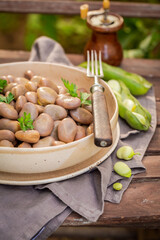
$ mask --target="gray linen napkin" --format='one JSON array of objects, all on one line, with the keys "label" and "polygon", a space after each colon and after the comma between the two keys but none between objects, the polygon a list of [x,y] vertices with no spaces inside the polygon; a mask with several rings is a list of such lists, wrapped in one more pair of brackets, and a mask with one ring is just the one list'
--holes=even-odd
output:
[{"label": "gray linen napkin", "polygon": [[[44,240],[49,236],[62,224],[65,219],[72,211],[72,210],[78,213],[90,221],[96,221],[103,212],[104,206],[104,201],[119,203],[125,190],[127,189],[132,178],[128,179],[125,179],[114,173],[113,166],[117,159],[114,153],[101,164],[92,172],[88,172],[74,178],[59,182],[44,185],[23,187],[14,186],[0,185],[0,235],[3,240],[27,240],[32,238],[34,240]],[[152,115],[152,127],[146,132],[141,132],[131,129],[123,120],[119,119],[121,135],[117,148],[125,144],[130,145],[137,151],[141,153],[141,155],[134,156],[133,160],[126,162],[132,169],[133,175],[145,171],[145,169],[141,161],[148,145],[154,133],[156,126],[156,116],[155,99],[153,89],[151,89],[147,95],[139,98],[140,102],[149,110]],[[42,37],[37,39],[32,48],[30,61],[42,61],[56,62],[69,65],[72,65],[66,57],[62,47],[56,42],[46,37]],[[121,181],[123,188],[121,191],[113,191],[112,184],[117,181]]]}]

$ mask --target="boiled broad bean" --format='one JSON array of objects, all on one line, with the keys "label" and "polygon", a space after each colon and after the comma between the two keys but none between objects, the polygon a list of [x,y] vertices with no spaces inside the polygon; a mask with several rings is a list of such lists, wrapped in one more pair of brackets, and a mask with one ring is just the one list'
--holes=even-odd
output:
[{"label": "boiled broad bean", "polygon": [[27,90],[32,92],[36,92],[38,87],[37,88],[37,83],[35,82],[28,81],[25,85],[25,86]]},{"label": "boiled broad bean", "polygon": [[28,81],[29,83],[29,80],[23,77],[16,77],[14,81],[15,83],[25,85]]},{"label": "boiled broad bean", "polygon": [[10,92],[11,91],[13,87],[17,86],[19,84],[12,82],[14,83],[9,83],[4,89],[4,91],[3,89],[4,94],[9,91]]},{"label": "boiled broad bean", "polygon": [[39,140],[37,143],[33,144],[33,148],[47,147],[52,146],[53,146],[54,142],[54,138],[50,136],[46,136],[48,137],[45,137]]},{"label": "boiled broad bean", "polygon": [[37,104],[37,94],[38,93],[29,91],[27,92],[26,92],[25,96],[27,100],[27,101],[32,103]]},{"label": "boiled broad bean", "polygon": [[60,140],[58,138],[58,126],[61,121],[57,120],[55,121],[54,122],[54,126],[52,131],[50,135],[56,140]]},{"label": "boiled broad bean", "polygon": [[18,112],[20,112],[22,109],[25,103],[27,103],[27,100],[25,96],[19,96],[16,101],[16,106],[15,107]]},{"label": "boiled broad bean", "polygon": [[1,140],[0,143],[0,147],[14,147],[14,145],[12,144],[13,143],[7,140]]},{"label": "boiled broad bean", "polygon": [[87,135],[89,135],[93,133],[93,123],[91,123],[88,127],[86,131],[87,133]]},{"label": "boiled broad bean", "polygon": [[15,81],[15,77],[12,75],[7,75],[7,82],[9,83],[13,83]]},{"label": "boiled broad bean", "polygon": [[28,79],[29,81],[34,75],[34,73],[30,70],[26,70],[24,73],[24,78]]},{"label": "boiled broad bean", "polygon": [[56,100],[57,96],[57,95],[56,91],[48,87],[39,87],[37,91],[38,101],[39,104],[40,102],[40,105],[54,104]]},{"label": "boiled broad bean", "polygon": [[34,75],[36,76],[34,76],[29,80],[32,82],[37,83],[38,86],[40,79],[42,79],[42,77],[40,76]]},{"label": "boiled broad bean", "polygon": [[23,84],[18,84],[18,85],[14,87],[11,89],[11,92],[14,96],[15,101],[19,96],[24,95],[26,95],[24,94],[28,91],[27,90]]},{"label": "boiled broad bean", "polygon": [[43,86],[48,87],[52,89],[58,94],[59,92],[59,90],[57,86],[53,81],[48,79],[44,77],[43,77],[39,80],[38,85],[38,87],[42,87]]},{"label": "boiled broad bean", "polygon": [[35,104],[38,110],[39,115],[40,114],[44,112],[44,106],[43,106],[36,104]]},{"label": "boiled broad bean", "polygon": [[18,148],[32,148],[31,144],[30,144],[26,142],[22,142],[22,143],[18,145]]},{"label": "boiled broad bean", "polygon": [[62,94],[58,96],[56,100],[56,104],[62,106],[63,108],[71,110],[71,109],[75,109],[81,105],[81,100],[79,98],[70,96],[71,95],[66,95]]},{"label": "boiled broad bean", "polygon": [[77,122],[78,122],[82,124],[88,124],[92,123],[93,119],[93,117],[91,113],[85,109],[80,107],[78,108],[70,111],[70,113],[71,117]]},{"label": "boiled broad bean", "polygon": [[83,108],[87,110],[92,113],[92,105],[83,105]]},{"label": "boiled broad bean", "polygon": [[46,114],[47,113],[43,113],[41,114],[37,117],[33,123],[34,129],[38,131],[40,135],[40,136],[44,137],[50,135],[53,129],[54,123],[54,122],[50,115]]},{"label": "boiled broad bean", "polygon": [[15,138],[15,136],[13,132],[9,130],[0,130],[0,141],[3,140],[7,140],[11,142],[14,142]]},{"label": "boiled broad bean", "polygon": [[59,123],[58,128],[58,137],[60,141],[67,143],[74,141],[74,139],[76,135],[77,130],[77,126],[73,119],[69,118],[66,118],[64,119]]},{"label": "boiled broad bean", "polygon": [[13,120],[18,118],[18,114],[16,110],[15,111],[14,107],[6,103],[2,102],[0,102],[0,116],[1,116],[8,119],[13,119]]},{"label": "boiled broad bean", "polygon": [[8,80],[7,76],[3,75],[4,76],[0,76],[1,81],[2,80],[6,80],[7,82],[7,84],[9,84],[9,80]]},{"label": "boiled broad bean", "polygon": [[34,120],[37,118],[38,114],[38,110],[35,104],[31,103],[32,102],[28,102],[24,104],[22,109],[19,114],[19,117],[22,117],[24,114],[25,111],[28,115],[30,112],[31,116],[31,119]]},{"label": "boiled broad bean", "polygon": [[0,120],[0,130],[3,130],[4,129],[12,131],[14,133],[19,130],[20,130],[20,125],[18,121],[11,120],[9,119],[3,118],[1,119]]},{"label": "boiled broad bean", "polygon": [[52,104],[50,104],[46,106],[45,105],[44,112],[50,115],[54,121],[64,119],[62,118],[66,118],[67,114],[67,113],[66,109],[61,106]]},{"label": "boiled broad bean", "polygon": [[25,130],[27,131],[19,130],[21,131],[17,131],[15,134],[15,136],[18,140],[29,143],[37,143],[39,141],[40,137],[40,135],[38,131],[36,130]]},{"label": "boiled broad bean", "polygon": [[62,94],[66,94],[67,93],[67,89],[63,86],[57,86],[59,91],[59,95]]},{"label": "boiled broad bean", "polygon": [[56,139],[53,143],[53,146],[58,146],[66,144],[65,143],[61,141],[56,141]]},{"label": "boiled broad bean", "polygon": [[77,132],[75,138],[75,140],[78,140],[85,137],[86,136],[85,132],[85,128],[81,126],[77,126]]}]

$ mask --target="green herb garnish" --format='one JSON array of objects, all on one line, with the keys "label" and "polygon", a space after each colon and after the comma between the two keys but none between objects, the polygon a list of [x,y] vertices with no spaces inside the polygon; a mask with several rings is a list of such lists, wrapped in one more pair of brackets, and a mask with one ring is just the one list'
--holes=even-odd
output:
[{"label": "green herb garnish", "polygon": [[28,130],[29,129],[33,130],[34,126],[33,128],[33,120],[31,118],[31,114],[29,113],[28,115],[25,111],[24,113],[24,116],[23,116],[19,118],[18,119],[18,120],[20,124],[20,128],[24,131]]},{"label": "green herb garnish", "polygon": [[71,85],[68,80],[66,81],[65,79],[61,78],[61,80],[62,80],[65,87],[67,88],[68,92],[71,96],[80,98],[81,102],[81,106],[83,104],[87,105],[91,105],[91,100],[87,100],[90,95],[90,94],[84,92],[80,92],[80,97],[79,97],[77,92],[77,88],[76,84],[71,83]]},{"label": "green herb garnish", "polygon": [[89,94],[85,92],[80,92],[80,96],[81,104],[90,105],[91,105],[91,100],[87,100],[90,95],[91,94]]},{"label": "green herb garnish", "polygon": [[70,84],[68,80],[66,81],[65,79],[61,78],[61,80],[62,80],[64,85],[67,89],[70,95],[74,97],[78,97],[77,90],[77,86],[76,85],[72,83]]},{"label": "green herb garnish", "polygon": [[1,93],[6,85],[7,87],[7,81],[2,79],[0,79],[0,91]]},{"label": "green herb garnish", "polygon": [[7,97],[3,96],[0,96],[0,102],[4,102],[8,104],[14,99],[14,95],[10,92]]}]

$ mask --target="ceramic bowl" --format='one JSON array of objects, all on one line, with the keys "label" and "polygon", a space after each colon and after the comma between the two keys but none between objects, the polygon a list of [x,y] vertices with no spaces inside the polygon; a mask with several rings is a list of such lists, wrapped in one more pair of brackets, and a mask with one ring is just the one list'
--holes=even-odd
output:
[{"label": "ceramic bowl", "polygon": [[[32,149],[22,148],[16,148],[0,147],[0,171],[2,172],[26,174],[29,173],[41,173],[59,170],[74,166],[92,157],[99,152],[101,148],[94,145],[94,138],[93,134],[74,142],[59,146]],[[58,64],[47,63],[37,62],[17,62],[19,63],[0,64],[0,75],[6,75],[10,74],[17,77],[19,76],[23,76],[24,72],[29,69],[33,71],[37,75],[44,76],[54,81],[58,85],[63,85],[61,78],[68,80],[76,84],[79,88],[83,87],[89,90],[93,83],[92,79],[87,77],[85,71],[74,67],[70,67]],[[116,99],[112,91],[106,83],[102,79],[101,82],[105,89],[105,95],[108,106],[109,111],[109,115],[111,126],[113,138],[113,144],[115,144],[115,139],[117,128],[118,111],[118,107]],[[106,152],[110,150],[112,146],[106,149]]]}]

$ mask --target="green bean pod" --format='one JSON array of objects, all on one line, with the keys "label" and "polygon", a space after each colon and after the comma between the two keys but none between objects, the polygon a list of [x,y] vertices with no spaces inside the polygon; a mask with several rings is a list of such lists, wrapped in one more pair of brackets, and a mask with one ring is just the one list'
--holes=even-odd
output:
[{"label": "green bean pod", "polygon": [[127,98],[131,100],[135,103],[135,108],[134,112],[141,114],[146,118],[146,116],[150,124],[151,120],[151,115],[146,108],[143,107],[135,97],[131,94],[129,89],[127,87],[121,80],[120,83],[119,81],[122,91],[123,96],[126,100]]},{"label": "green bean pod", "polygon": [[[151,88],[152,84],[149,82],[143,77],[137,74],[128,72],[118,67],[112,66],[107,64],[103,62],[102,64],[104,75],[103,79],[106,81],[110,80],[111,79],[120,80],[124,82],[129,89],[132,95],[143,95],[147,93],[150,88]],[[79,65],[84,68],[87,68],[87,62],[83,62],[83,63]]]},{"label": "green bean pod", "polygon": [[[129,90],[122,81],[112,80],[111,79],[108,83],[108,84],[112,89],[113,90],[117,100],[119,109],[119,113],[120,117],[124,119],[132,128],[139,130],[147,131],[149,128],[150,127],[151,115],[139,102],[137,99],[132,96]],[[134,108],[130,109],[131,108],[127,106],[126,101],[126,100],[130,100],[133,102]],[[117,83],[119,83],[120,88],[117,88]],[[119,91],[116,90],[119,89]]]}]

